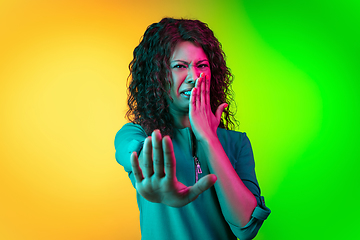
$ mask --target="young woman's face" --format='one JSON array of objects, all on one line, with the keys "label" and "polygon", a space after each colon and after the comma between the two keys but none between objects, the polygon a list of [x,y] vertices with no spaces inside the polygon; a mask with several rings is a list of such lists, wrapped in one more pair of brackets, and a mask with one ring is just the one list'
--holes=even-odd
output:
[{"label": "young woman's face", "polygon": [[204,73],[207,78],[211,79],[211,74],[210,65],[207,57],[205,53],[201,47],[194,44],[191,42],[185,41],[177,44],[170,59],[170,66],[172,77],[172,83],[170,91],[170,95],[174,101],[170,102],[170,110],[177,112],[188,112],[189,108],[189,101],[191,89],[195,86],[195,81],[200,75],[200,73]]}]

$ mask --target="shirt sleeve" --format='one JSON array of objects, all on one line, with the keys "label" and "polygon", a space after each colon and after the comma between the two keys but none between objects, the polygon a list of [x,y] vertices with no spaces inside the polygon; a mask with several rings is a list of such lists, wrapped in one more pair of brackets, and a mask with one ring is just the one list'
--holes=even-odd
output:
[{"label": "shirt sleeve", "polygon": [[135,124],[131,123],[127,123],[117,132],[114,143],[116,152],[115,157],[117,162],[124,167],[124,169],[128,174],[133,186],[135,187],[135,179],[131,169],[130,158],[131,153],[135,151],[139,156],[143,146],[143,144],[147,136],[146,132],[143,129],[140,125]]},{"label": "shirt sleeve", "polygon": [[253,212],[250,220],[245,226],[241,227],[229,223],[230,228],[237,237],[242,240],[253,239],[256,235],[262,224],[271,212],[270,209],[265,206],[264,198],[260,194],[260,189],[256,178],[255,171],[255,165],[252,148],[249,139],[245,133],[241,133],[240,147],[238,146],[239,151],[236,159],[235,166],[235,170],[247,188],[252,192],[255,197],[257,201],[257,205]]}]

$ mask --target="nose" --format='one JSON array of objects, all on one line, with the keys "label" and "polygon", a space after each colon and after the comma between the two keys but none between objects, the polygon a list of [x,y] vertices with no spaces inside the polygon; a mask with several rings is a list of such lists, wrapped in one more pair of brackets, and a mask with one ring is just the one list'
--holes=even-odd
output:
[{"label": "nose", "polygon": [[196,79],[197,79],[199,74],[197,70],[194,66],[190,66],[189,65],[188,70],[187,76],[185,81],[188,83],[195,83]]}]

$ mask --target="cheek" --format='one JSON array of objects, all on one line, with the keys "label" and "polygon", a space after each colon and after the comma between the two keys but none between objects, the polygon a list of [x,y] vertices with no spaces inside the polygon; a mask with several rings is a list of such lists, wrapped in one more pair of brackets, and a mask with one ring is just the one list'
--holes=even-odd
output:
[{"label": "cheek", "polygon": [[206,75],[211,81],[211,71],[209,69],[206,73]]},{"label": "cheek", "polygon": [[[171,87],[172,91],[176,92],[179,87],[181,84],[183,78],[184,78],[183,74],[179,72],[175,72],[175,74],[173,71],[172,76],[172,85]],[[185,76],[186,78],[186,75]]]},{"label": "cheek", "polygon": [[172,98],[176,97],[177,87],[176,81],[174,81],[174,77],[171,81],[171,86],[169,86],[168,90],[170,94],[170,95]]}]

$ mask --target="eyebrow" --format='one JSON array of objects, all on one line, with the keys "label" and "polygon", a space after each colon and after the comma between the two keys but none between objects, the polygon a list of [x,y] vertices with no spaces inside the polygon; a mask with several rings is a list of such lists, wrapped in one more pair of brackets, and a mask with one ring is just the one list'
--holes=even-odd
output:
[{"label": "eyebrow", "polygon": [[[176,62],[181,62],[188,65],[188,62],[181,60],[175,60],[171,61],[171,63]],[[202,59],[204,60],[198,60],[200,61],[196,62],[198,64],[207,61],[205,62],[210,62],[206,59]]]}]

